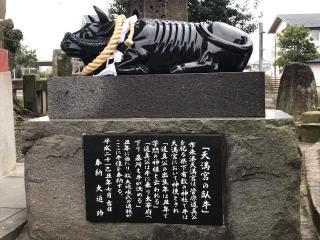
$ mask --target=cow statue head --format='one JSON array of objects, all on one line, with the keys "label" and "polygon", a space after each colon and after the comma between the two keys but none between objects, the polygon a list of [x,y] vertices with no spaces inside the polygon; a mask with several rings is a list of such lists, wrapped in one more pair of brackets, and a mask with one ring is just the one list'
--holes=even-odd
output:
[{"label": "cow statue head", "polygon": [[90,22],[86,24],[79,31],[72,33],[66,33],[61,43],[61,49],[69,55],[69,56],[81,58],[86,65],[93,60],[104,48],[107,44],[114,30],[114,22],[113,18],[105,14],[102,10],[95,6],[94,5],[94,9],[98,17],[98,21],[92,16],[89,15]]}]

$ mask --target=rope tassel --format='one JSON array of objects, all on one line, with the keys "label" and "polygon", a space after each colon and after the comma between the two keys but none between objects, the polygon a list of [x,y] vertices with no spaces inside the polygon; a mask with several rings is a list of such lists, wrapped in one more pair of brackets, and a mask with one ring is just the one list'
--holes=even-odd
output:
[{"label": "rope tassel", "polygon": [[130,31],[129,35],[127,39],[124,43],[127,47],[131,47],[133,44],[133,39],[135,27],[136,20],[131,20],[129,23],[130,27]]}]

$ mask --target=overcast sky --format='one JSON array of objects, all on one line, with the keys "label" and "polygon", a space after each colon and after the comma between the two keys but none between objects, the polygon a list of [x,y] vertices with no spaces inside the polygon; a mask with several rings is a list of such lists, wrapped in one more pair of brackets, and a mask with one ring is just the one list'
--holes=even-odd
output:
[{"label": "overcast sky", "polygon": [[[105,10],[107,8],[107,4],[111,0],[27,0],[7,0],[7,11],[6,18],[12,18],[16,28],[22,30],[24,37],[23,43],[27,45],[32,49],[36,49],[38,58],[42,60],[51,60],[53,49],[58,48],[61,41],[65,33],[69,31],[73,32],[80,29],[82,15],[91,14],[95,14],[91,5],[95,5]],[[286,13],[313,13],[320,12],[320,0],[260,0],[260,7],[263,12],[263,16],[261,20],[264,24],[264,31],[268,31],[277,14]],[[272,35],[266,34],[264,40],[265,44],[264,48],[266,49],[264,54],[266,60],[273,60],[271,49],[274,41]],[[258,33],[257,31],[251,35],[254,42],[255,50],[250,62],[255,62],[258,58]]]}]

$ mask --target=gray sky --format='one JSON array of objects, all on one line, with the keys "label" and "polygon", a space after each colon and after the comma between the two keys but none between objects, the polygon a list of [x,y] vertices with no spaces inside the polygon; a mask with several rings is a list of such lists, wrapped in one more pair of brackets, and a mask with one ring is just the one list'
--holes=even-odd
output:
[{"label": "gray sky", "polygon": [[6,18],[12,18],[16,28],[22,30],[24,37],[23,43],[27,45],[32,49],[36,49],[38,58],[42,60],[48,60],[52,59],[52,55],[53,49],[60,48],[60,43],[63,37],[66,32],[73,32],[80,29],[82,16],[88,14],[94,14],[93,5],[97,6],[104,10],[106,9],[108,0],[29,0],[28,1],[22,0],[7,0],[7,9]]},{"label": "gray sky", "polygon": [[[268,31],[277,15],[279,14],[310,13],[320,13],[320,0],[260,0],[260,7],[263,12],[263,16],[261,20],[264,25],[264,30],[266,33],[264,36],[264,59],[271,61],[273,61],[274,57],[272,54],[272,49],[274,45],[274,38],[273,34],[267,34]],[[252,56],[250,62],[254,62],[258,61],[258,57],[259,55],[258,51],[259,41],[259,35],[257,29],[251,36],[254,43],[254,51]]]},{"label": "gray sky", "polygon": [[[21,29],[24,35],[23,43],[36,50],[39,59],[44,60],[51,60],[53,49],[58,48],[65,32],[71,32],[76,31],[80,28],[82,15],[91,14],[95,14],[91,5],[95,5],[103,9],[107,9],[107,4],[111,0],[30,0],[26,1],[22,0],[7,0],[7,13],[6,18],[12,18],[15,24],[15,27]],[[320,0],[260,0],[260,8],[263,12],[263,16],[262,20],[266,32],[268,31],[277,14],[286,13],[313,13],[320,12]],[[271,50],[274,41],[272,35],[266,34],[264,39],[265,43],[265,59],[273,60]],[[258,58],[258,35],[257,31],[251,35],[255,48],[253,55],[250,62],[255,62]]]}]

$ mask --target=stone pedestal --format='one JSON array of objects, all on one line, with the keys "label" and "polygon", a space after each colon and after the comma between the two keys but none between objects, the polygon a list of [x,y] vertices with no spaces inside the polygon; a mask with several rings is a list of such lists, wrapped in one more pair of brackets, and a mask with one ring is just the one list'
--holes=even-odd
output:
[{"label": "stone pedestal", "polygon": [[[195,239],[260,240],[300,240],[299,215],[299,198],[300,168],[301,160],[296,140],[293,121],[290,116],[279,111],[268,111],[266,118],[203,118],[175,119],[165,118],[84,120],[77,119],[71,120],[60,119],[56,120],[42,119],[28,123],[23,134],[28,152],[25,163],[26,171],[25,175],[28,212],[29,216],[28,225],[29,234],[32,239],[73,239],[77,240],[88,239],[103,239],[118,240],[122,239],[183,240]],[[219,227],[211,226],[177,225],[163,224],[129,224],[107,223],[91,223],[86,221],[85,212],[85,203],[83,153],[81,136],[84,132],[93,134],[114,133],[189,133],[220,133],[225,135],[224,162],[225,167],[224,186],[224,226]]]},{"label": "stone pedestal", "polygon": [[0,94],[1,98],[0,109],[0,177],[7,175],[12,172],[16,170],[16,146],[15,142],[14,121],[13,105],[12,88],[12,82],[10,72],[0,72]]},{"label": "stone pedestal", "polygon": [[162,74],[146,75],[89,77],[79,76],[48,79],[49,115],[51,119],[80,119],[103,118],[197,118],[220,117],[265,117],[264,73],[260,72],[250,73],[211,73],[189,74]]}]

